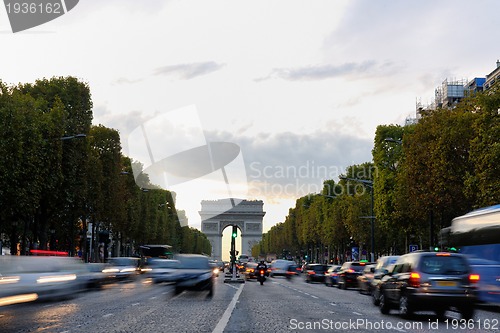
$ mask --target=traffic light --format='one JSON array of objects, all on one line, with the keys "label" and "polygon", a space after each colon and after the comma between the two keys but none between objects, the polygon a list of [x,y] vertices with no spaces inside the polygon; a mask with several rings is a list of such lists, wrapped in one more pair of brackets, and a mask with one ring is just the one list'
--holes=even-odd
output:
[{"label": "traffic light", "polygon": [[232,233],[232,238],[236,238],[237,237],[237,233],[238,232],[234,231]]}]

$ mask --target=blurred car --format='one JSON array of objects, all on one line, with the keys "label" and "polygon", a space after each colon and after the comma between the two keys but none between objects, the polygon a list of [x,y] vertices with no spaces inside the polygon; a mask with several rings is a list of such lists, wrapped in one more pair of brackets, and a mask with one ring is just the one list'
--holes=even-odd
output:
[{"label": "blurred car", "polygon": [[319,282],[324,283],[325,277],[325,272],[330,268],[326,265],[322,264],[307,264],[305,268],[305,281],[306,283],[315,282]]},{"label": "blurred car", "polygon": [[379,305],[379,289],[378,287],[381,282],[381,278],[388,272],[400,256],[383,256],[379,258],[376,263],[372,282],[371,283],[371,293],[374,305]]},{"label": "blurred car", "polygon": [[436,313],[439,318],[443,318],[446,310],[455,309],[461,313],[462,319],[468,320],[473,318],[475,305],[477,301],[477,292],[476,285],[480,278],[479,275],[473,273],[466,257],[462,254],[442,252],[414,252],[401,256],[395,263],[392,270],[383,277],[379,287],[379,300],[381,313],[386,314],[393,308],[398,308],[401,316],[405,318],[410,317],[414,311],[430,310]]},{"label": "blurred car", "polygon": [[339,265],[333,265],[335,266],[330,266],[325,274],[325,285],[332,287],[332,286],[337,285],[338,277],[338,273],[340,270],[341,266]]},{"label": "blurred car", "polygon": [[0,256],[0,306],[2,306],[38,300],[58,300],[72,297],[85,289],[84,280],[76,278],[83,273],[85,269],[82,262],[77,259],[65,257],[12,256]]},{"label": "blurred car", "polygon": [[340,270],[338,273],[338,277],[337,286],[339,289],[356,288],[358,287],[358,276],[362,274],[363,269],[370,263],[355,261],[346,262],[342,265]]},{"label": "blurred car", "polygon": [[245,279],[256,279],[258,274],[257,269],[258,264],[253,262],[249,262],[248,264],[247,262],[246,268],[244,273],[245,275]]},{"label": "blurred car", "polygon": [[220,264],[215,260],[209,260],[209,264],[212,269],[212,272],[214,277],[218,277],[220,272]]},{"label": "blurred car", "polygon": [[293,262],[288,260],[280,259],[276,259],[278,260],[273,260],[269,266],[269,276],[271,277],[282,276],[286,276],[287,274],[288,267],[293,264],[295,263]]},{"label": "blurred car", "polygon": [[106,273],[107,264],[101,263],[87,263],[83,265],[83,271],[79,274],[77,278],[82,280],[87,289],[99,288],[106,284],[114,281],[114,275],[111,273]]},{"label": "blurred car", "polygon": [[175,294],[180,294],[183,290],[204,291],[209,291],[208,296],[213,296],[213,292],[214,286],[212,268],[210,265],[208,257],[202,255],[192,254],[183,254],[181,255],[177,255],[175,259],[180,261],[179,265],[177,278],[175,282]]},{"label": "blurred car", "polygon": [[224,271],[226,267],[226,265],[224,261],[216,261],[218,268],[220,272],[224,273]]},{"label": "blurred car", "polygon": [[357,277],[359,292],[365,294],[371,295],[371,288],[375,270],[375,264],[369,264],[371,265],[366,265],[361,274]]},{"label": "blurred car", "polygon": [[112,257],[108,259],[108,266],[103,271],[104,273],[113,275],[116,279],[121,280],[129,280],[135,278],[140,272],[140,258],[134,257]]},{"label": "blurred car", "polygon": [[300,274],[301,272],[301,266],[298,265],[294,263],[291,263],[288,267],[286,273],[286,277],[288,278],[296,276]]},{"label": "blurred car", "polygon": [[150,261],[149,266],[152,269],[146,275],[152,278],[153,283],[172,282],[176,280],[177,276],[177,271],[180,263],[178,260],[168,259],[155,259]]}]

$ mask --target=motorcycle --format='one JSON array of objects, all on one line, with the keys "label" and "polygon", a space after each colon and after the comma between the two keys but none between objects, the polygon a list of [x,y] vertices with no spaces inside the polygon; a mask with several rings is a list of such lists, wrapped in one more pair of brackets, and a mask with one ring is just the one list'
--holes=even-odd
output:
[{"label": "motorcycle", "polygon": [[260,285],[264,285],[263,284],[266,279],[265,275],[265,271],[264,269],[260,269],[258,275],[258,277],[257,278],[260,283]]}]

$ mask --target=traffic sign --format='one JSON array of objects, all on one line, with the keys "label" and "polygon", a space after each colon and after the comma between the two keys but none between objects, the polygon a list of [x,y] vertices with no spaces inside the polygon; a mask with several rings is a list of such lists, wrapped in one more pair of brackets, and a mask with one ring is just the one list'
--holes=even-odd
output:
[{"label": "traffic sign", "polygon": [[409,252],[414,252],[418,250],[419,248],[419,246],[417,245],[409,245]]}]

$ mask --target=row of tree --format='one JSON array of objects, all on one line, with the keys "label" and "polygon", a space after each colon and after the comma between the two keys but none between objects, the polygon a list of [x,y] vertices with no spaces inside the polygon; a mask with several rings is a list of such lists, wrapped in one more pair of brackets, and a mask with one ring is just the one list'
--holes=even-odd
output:
[{"label": "row of tree", "polygon": [[[92,126],[92,102],[89,86],[72,76],[39,80],[32,84],[7,85],[0,81],[0,236],[9,243],[12,252],[25,254],[32,248],[65,250],[72,254],[79,248],[85,258],[97,258],[97,251],[100,236],[110,234],[114,254],[125,252],[124,247],[128,247],[127,252],[135,252],[141,244],[171,244],[174,251],[181,252],[210,253],[210,243],[198,230],[180,225],[179,220],[185,220],[184,212],[175,210],[173,193],[150,185],[146,175],[141,175],[140,183],[149,185],[147,191],[138,187],[132,172],[132,161],[121,153],[120,135],[117,130],[100,125]],[[87,242],[87,230],[92,233],[91,242]],[[96,253],[88,252],[92,248]]]},{"label": "row of tree", "polygon": [[[276,225],[263,235],[263,240],[251,250],[254,256],[274,253],[278,255],[288,254],[293,257],[316,261],[343,261],[352,258],[351,248],[359,247],[362,255],[371,251],[371,217],[374,212],[374,239],[376,255],[407,253],[410,243],[425,248],[439,246],[439,230],[450,225],[453,218],[474,209],[500,203],[500,90],[498,85],[484,92],[472,94],[450,109],[443,108],[420,110],[421,116],[416,124],[404,126],[392,125],[379,125],[376,131],[373,150],[373,162],[349,167],[338,183],[331,180],[325,181],[323,193],[310,195],[297,199],[295,207],[291,209],[285,221]],[[362,181],[352,181],[345,178],[354,178]]]}]

